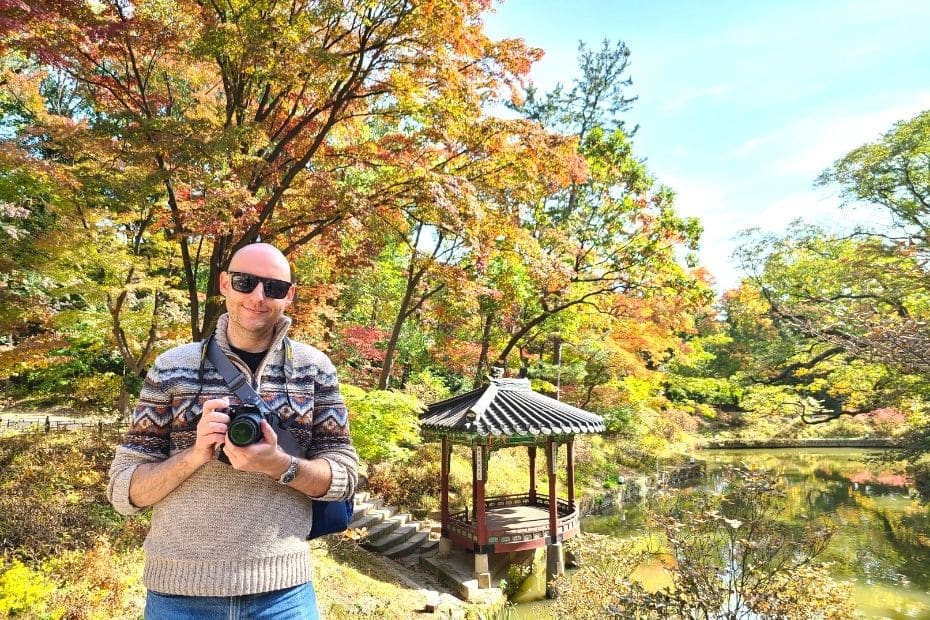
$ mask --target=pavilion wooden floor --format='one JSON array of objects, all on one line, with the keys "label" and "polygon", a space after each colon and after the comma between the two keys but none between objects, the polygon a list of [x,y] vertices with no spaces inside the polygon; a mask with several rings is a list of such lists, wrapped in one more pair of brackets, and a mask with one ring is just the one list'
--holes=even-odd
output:
[{"label": "pavilion wooden floor", "polygon": [[489,509],[486,516],[487,526],[489,530],[509,532],[524,529],[528,527],[545,526],[549,520],[549,514],[547,509],[533,506],[508,506],[504,507],[496,507]]}]

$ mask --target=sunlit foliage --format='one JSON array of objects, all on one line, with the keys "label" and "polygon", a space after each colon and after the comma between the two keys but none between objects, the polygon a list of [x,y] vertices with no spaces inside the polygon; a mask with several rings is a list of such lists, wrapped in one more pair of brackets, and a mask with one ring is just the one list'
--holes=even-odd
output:
[{"label": "sunlit foliage", "polygon": [[[642,541],[636,544],[609,537],[588,535],[572,546],[581,558],[582,568],[557,580],[557,613],[576,618],[697,619],[737,620],[764,617],[804,620],[853,618],[848,586],[831,581],[825,567],[816,562],[833,531],[819,523],[791,523],[783,515],[783,501],[775,481],[760,473],[743,468],[731,468],[718,492],[700,496],[674,495],[660,501],[653,511],[653,521],[662,534],[658,542]],[[653,590],[645,588],[635,574],[645,565],[659,563],[667,577],[666,583]]]}]

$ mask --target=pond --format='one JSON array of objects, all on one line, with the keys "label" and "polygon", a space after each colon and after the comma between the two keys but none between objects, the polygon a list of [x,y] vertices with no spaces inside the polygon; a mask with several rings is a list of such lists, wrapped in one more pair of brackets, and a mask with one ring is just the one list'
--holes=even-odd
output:
[{"label": "pond", "polygon": [[[717,473],[724,465],[743,462],[766,469],[785,481],[791,511],[811,517],[826,516],[836,525],[836,531],[823,560],[833,562],[832,573],[836,579],[850,582],[853,587],[853,602],[863,618],[899,620],[930,617],[930,512],[911,497],[907,480],[881,464],[867,461],[872,451],[849,449],[780,449],[776,450],[716,450],[697,453],[696,458],[706,463],[707,476],[698,488],[715,484]],[[626,537],[642,531],[644,519],[640,503],[622,506],[615,514],[582,519],[582,529]],[[518,618],[553,618],[546,602],[518,606]]]}]

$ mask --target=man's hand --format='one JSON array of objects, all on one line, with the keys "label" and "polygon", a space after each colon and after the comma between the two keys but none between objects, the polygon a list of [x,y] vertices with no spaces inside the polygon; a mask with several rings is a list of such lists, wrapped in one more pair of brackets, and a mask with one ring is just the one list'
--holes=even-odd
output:
[{"label": "man's hand", "polygon": [[272,427],[264,418],[261,422],[262,440],[248,446],[237,446],[227,441],[225,443],[224,452],[229,459],[231,465],[237,470],[264,474],[276,480],[284,473],[290,464],[290,457],[282,450],[278,448],[277,436]]},{"label": "man's hand", "polygon": [[225,444],[228,424],[230,420],[229,416],[223,411],[229,407],[228,397],[206,400],[203,404],[202,414],[196,430],[196,440],[191,449],[193,453],[202,464],[214,459],[216,454],[216,447]]}]

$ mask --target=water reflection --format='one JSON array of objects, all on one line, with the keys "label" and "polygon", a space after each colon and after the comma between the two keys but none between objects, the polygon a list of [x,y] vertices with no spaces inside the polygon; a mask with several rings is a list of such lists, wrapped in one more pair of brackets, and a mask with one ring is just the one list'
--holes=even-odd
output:
[{"label": "water reflection", "polygon": [[[825,516],[831,519],[837,530],[823,559],[832,562],[833,577],[853,582],[855,608],[866,618],[930,618],[930,520],[927,508],[920,506],[909,494],[908,481],[885,465],[868,461],[871,451],[848,450],[792,450],[708,451],[698,456],[707,466],[707,479],[690,491],[701,492],[724,484],[718,472],[724,465],[744,462],[774,472],[787,483],[788,508],[784,518],[795,522]],[[618,513],[582,520],[582,530],[625,537],[641,531],[646,526],[642,504],[628,503],[618,507]],[[538,606],[533,612],[535,618],[543,617]]]}]

